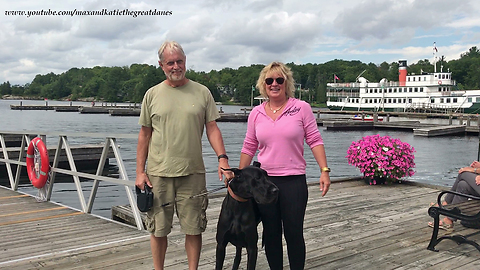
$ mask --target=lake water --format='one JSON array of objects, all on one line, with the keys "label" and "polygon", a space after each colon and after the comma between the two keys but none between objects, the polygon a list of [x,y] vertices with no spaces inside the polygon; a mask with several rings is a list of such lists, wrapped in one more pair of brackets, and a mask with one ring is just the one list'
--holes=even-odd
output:
[{"label": "lake water", "polygon": [[[415,149],[416,172],[414,176],[406,179],[412,181],[447,186],[451,186],[457,174],[459,168],[469,165],[472,161],[477,159],[478,153],[479,141],[477,136],[447,136],[430,138],[415,136],[410,132],[386,130],[366,131],[327,131],[324,127],[319,126],[325,145],[328,163],[332,170],[330,174],[332,179],[343,177],[361,176],[358,169],[348,164],[346,158],[346,152],[352,141],[359,140],[364,136],[376,134],[385,135],[400,139],[412,145]],[[79,132],[137,135],[139,130],[138,117],[113,117],[106,114],[82,114],[75,112],[35,111],[19,111],[10,109],[10,104],[20,104],[19,100],[0,100],[0,131]],[[94,206],[93,213],[110,218],[112,205],[128,204],[124,187],[111,184],[103,183],[98,190]],[[232,167],[238,166],[240,153],[246,129],[247,123],[225,123],[221,122],[217,124],[222,132],[227,152],[230,158],[229,162]],[[73,180],[67,182],[55,183],[52,200],[79,209],[80,205]],[[221,186],[222,182],[218,180],[217,171],[218,161],[205,136],[203,140],[204,159],[207,171],[207,184],[209,190]],[[129,179],[134,182],[135,172],[136,139],[118,139],[121,154],[128,172]],[[305,150],[305,156],[307,163],[307,181],[318,181],[320,174],[319,169],[308,146]],[[106,138],[85,138],[72,136],[68,138],[70,144],[95,143],[103,142]],[[243,106],[235,106],[217,105],[227,113],[240,113]],[[92,181],[84,181],[82,185],[84,195],[87,201],[90,193]],[[30,185],[22,185],[19,189],[24,192],[31,194],[36,194],[37,190]],[[447,123],[448,120],[438,119],[420,119],[419,121],[431,123]],[[44,105],[46,101],[33,101],[23,100],[23,105]],[[54,145],[58,144],[58,137],[47,137],[47,145]],[[48,105],[67,105],[71,102],[48,101]],[[72,102],[72,105],[79,105],[90,106],[88,102]],[[339,117],[335,116],[323,115],[320,117]],[[391,117],[391,121],[398,120]]]}]

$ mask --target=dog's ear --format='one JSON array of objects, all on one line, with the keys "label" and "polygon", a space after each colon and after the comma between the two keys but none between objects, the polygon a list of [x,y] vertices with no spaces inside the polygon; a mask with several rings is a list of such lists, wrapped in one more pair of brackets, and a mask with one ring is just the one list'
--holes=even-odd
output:
[{"label": "dog's ear", "polygon": [[257,161],[254,161],[253,164],[254,167],[256,167],[260,168],[261,167],[261,163]]}]

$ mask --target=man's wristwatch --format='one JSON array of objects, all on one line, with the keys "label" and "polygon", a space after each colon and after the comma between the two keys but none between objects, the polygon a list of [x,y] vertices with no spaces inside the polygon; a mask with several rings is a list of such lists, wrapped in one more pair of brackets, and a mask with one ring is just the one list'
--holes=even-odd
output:
[{"label": "man's wristwatch", "polygon": [[224,158],[228,160],[228,156],[226,154],[222,154],[218,156],[218,161],[222,158]]},{"label": "man's wristwatch", "polygon": [[321,170],[322,174],[324,172],[331,172],[331,169],[328,167],[322,167]]}]

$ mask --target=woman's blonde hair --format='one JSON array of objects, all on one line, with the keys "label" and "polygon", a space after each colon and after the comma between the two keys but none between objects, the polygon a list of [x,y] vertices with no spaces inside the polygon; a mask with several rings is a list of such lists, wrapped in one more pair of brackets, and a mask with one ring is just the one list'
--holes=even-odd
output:
[{"label": "woman's blonde hair", "polygon": [[265,80],[268,73],[273,73],[273,72],[282,74],[285,80],[285,86],[287,98],[288,97],[294,98],[294,83],[293,74],[290,68],[283,63],[274,61],[268,65],[263,68],[260,73],[256,86],[262,96],[267,99],[269,98],[266,92],[266,85]]}]

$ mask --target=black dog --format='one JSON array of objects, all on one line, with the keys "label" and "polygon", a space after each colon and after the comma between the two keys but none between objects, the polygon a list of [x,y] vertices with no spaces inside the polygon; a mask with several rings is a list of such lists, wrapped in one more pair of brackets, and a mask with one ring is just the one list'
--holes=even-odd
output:
[{"label": "black dog", "polygon": [[267,179],[267,172],[260,168],[258,162],[254,162],[254,166],[249,166],[242,169],[226,169],[234,172],[235,177],[229,182],[228,186],[229,190],[223,202],[218,222],[216,238],[217,243],[216,252],[216,269],[219,270],[223,268],[227,244],[230,243],[236,246],[236,253],[232,269],[238,269],[241,259],[242,248],[246,246],[247,252],[247,270],[254,270],[256,266],[257,254],[258,250],[257,243],[258,239],[257,226],[260,221],[260,215],[256,203],[261,204],[265,204],[275,202],[278,196],[278,189],[272,182]]}]

